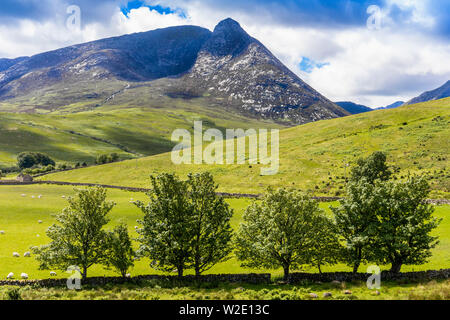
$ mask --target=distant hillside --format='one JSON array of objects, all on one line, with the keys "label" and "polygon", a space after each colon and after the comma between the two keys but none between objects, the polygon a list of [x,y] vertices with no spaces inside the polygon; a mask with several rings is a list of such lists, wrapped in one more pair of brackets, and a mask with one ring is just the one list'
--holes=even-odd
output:
[{"label": "distant hillside", "polygon": [[358,114],[372,111],[374,110],[366,106],[353,103],[354,102],[334,102],[338,105],[347,111],[351,114]]},{"label": "distant hillside", "polygon": [[434,100],[437,100],[445,98],[450,97],[450,80],[449,80],[442,86],[434,90],[428,91],[415,98],[412,99],[406,103],[408,105],[423,102]]},{"label": "distant hillside", "polygon": [[[166,98],[164,105],[171,104],[178,100],[195,101],[202,106],[215,106],[223,112],[237,114],[258,119],[266,119],[293,125],[325,119],[330,119],[348,115],[346,111],[333,103],[304,82],[277,59],[263,44],[246,33],[237,22],[231,19],[220,21],[213,32],[197,26],[179,26],[110,38],[72,46],[25,58],[0,60],[0,111],[11,112],[44,113],[59,111],[74,112],[92,110],[104,105],[111,106],[134,104],[137,98],[126,94],[131,90],[141,87],[140,103],[137,107],[152,105],[154,101]],[[78,109],[65,107],[77,104]]]},{"label": "distant hillside", "polygon": [[263,191],[269,186],[292,186],[318,194],[336,195],[343,192],[345,178],[350,173],[346,164],[353,165],[358,157],[365,156],[375,151],[384,151],[389,153],[388,163],[393,166],[399,179],[409,174],[422,173],[432,176],[433,196],[449,196],[450,188],[449,170],[450,156],[450,98],[387,110],[381,110],[330,120],[311,123],[280,131],[280,173],[273,176],[260,176],[260,168],[264,165],[174,165],[171,161],[169,153],[136,160],[49,175],[44,178],[50,180],[101,183],[117,185],[149,187],[149,175],[164,172],[175,172],[184,176],[190,172],[211,171],[220,185],[220,191],[246,193]]},{"label": "distant hillside", "polygon": [[389,109],[393,109],[401,106],[405,104],[405,102],[403,101],[399,101],[395,102],[387,106],[383,107],[377,108],[377,110]]}]

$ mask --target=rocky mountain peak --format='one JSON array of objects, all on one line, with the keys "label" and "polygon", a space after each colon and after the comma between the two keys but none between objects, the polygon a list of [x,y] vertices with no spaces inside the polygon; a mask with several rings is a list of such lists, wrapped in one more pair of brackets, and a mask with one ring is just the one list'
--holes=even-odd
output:
[{"label": "rocky mountain peak", "polygon": [[210,39],[205,44],[203,50],[215,56],[224,56],[231,55],[234,57],[240,54],[255,40],[247,34],[245,30],[241,27],[239,23],[232,19],[228,18],[220,22],[215,28]]}]

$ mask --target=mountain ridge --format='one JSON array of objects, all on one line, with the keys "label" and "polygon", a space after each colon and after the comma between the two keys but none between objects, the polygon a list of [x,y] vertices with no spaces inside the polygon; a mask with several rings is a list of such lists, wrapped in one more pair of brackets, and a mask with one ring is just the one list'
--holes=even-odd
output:
[{"label": "mountain ridge", "polygon": [[373,111],[371,108],[364,105],[357,104],[349,101],[339,101],[341,102],[336,102],[334,103],[341,107],[347,111],[352,114],[358,114]]},{"label": "mountain ridge", "polygon": [[[28,94],[36,105],[36,97],[48,95],[55,97],[33,107],[53,111],[68,101],[60,101],[66,87],[85,84],[86,89],[79,94],[74,94],[69,102],[75,103],[85,97],[93,99],[90,108],[95,108],[100,99],[105,101],[116,93],[124,90],[107,90],[113,86],[105,85],[103,91],[94,90],[100,82],[112,81],[125,88],[131,84],[150,87],[156,85],[153,81],[160,79],[169,79],[160,90],[163,94],[175,99],[205,98],[205,102],[254,117],[260,117],[295,124],[339,117],[349,115],[346,111],[333,103],[304,82],[276,58],[263,44],[246,33],[239,23],[229,18],[222,21],[216,26],[213,32],[197,26],[178,26],[93,41],[43,53],[21,60],[16,63],[4,60],[3,65],[12,64],[7,70],[0,71],[0,111],[2,102],[17,105],[19,110],[34,111],[22,97]],[[152,100],[155,96],[148,96],[146,100]]]},{"label": "mountain ridge", "polygon": [[446,83],[439,87],[433,90],[427,91],[405,103],[405,105],[409,105],[433,100],[437,100],[449,97],[450,95],[450,81],[449,79]]}]

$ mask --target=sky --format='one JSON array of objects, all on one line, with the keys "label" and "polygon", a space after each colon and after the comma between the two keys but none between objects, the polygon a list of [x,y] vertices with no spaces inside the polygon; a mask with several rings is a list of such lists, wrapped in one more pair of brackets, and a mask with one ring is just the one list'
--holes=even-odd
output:
[{"label": "sky", "polygon": [[145,31],[177,25],[198,25],[212,30],[219,21],[229,17],[235,19],[251,35],[259,40],[301,78],[332,101],[351,101],[375,108],[387,105],[399,100],[407,101],[425,91],[437,88],[450,79],[450,0],[212,0],[2,0],[0,7],[0,58],[11,58],[31,55],[70,45],[112,36]]}]

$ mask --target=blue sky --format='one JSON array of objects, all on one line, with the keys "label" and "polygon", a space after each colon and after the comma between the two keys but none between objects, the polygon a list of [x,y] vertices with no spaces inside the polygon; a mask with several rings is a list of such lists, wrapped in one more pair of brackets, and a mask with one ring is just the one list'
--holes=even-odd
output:
[{"label": "blue sky", "polygon": [[[332,100],[349,100],[375,107],[401,99],[408,99],[425,90],[433,89],[450,78],[450,68],[446,62],[450,57],[450,1],[444,0],[215,0],[2,0],[0,10],[0,57],[13,57],[33,54],[77,43],[134,32],[144,31],[174,25],[193,24],[212,29],[222,19],[231,17],[240,22],[247,31],[262,42],[283,62],[303,79]],[[70,33],[65,28],[68,5],[78,5],[81,10],[81,31]],[[368,27],[368,8],[375,5],[378,9],[376,19],[380,22],[375,29]]]}]

